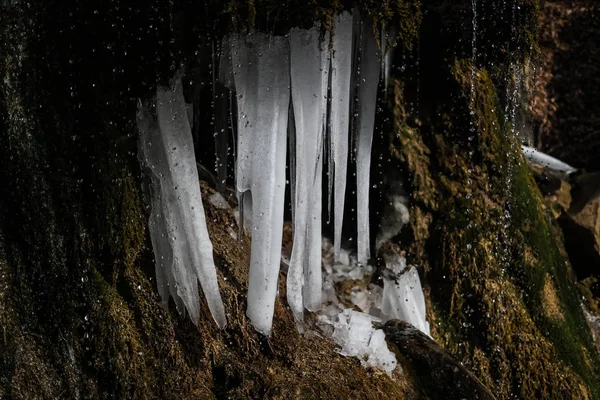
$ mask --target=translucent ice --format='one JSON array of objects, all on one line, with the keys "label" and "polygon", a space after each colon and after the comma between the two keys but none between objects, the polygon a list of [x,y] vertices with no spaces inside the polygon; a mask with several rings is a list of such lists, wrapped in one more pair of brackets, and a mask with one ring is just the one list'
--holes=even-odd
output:
[{"label": "translucent ice", "polygon": [[340,254],[345,198],[347,169],[351,97],[351,89],[353,50],[353,19],[351,14],[346,12],[337,16],[335,20],[335,33],[332,40],[331,71],[331,108],[330,112],[331,152],[332,161],[330,160],[334,170],[333,178],[334,184],[334,259],[338,261]]},{"label": "translucent ice", "polygon": [[327,93],[329,62],[329,54],[327,47],[328,39],[320,43],[318,29],[314,26],[311,30],[295,29],[290,30],[291,89],[295,130],[295,153],[294,196],[294,239],[291,258],[287,278],[287,298],[296,318],[302,319],[303,307],[313,311],[321,308],[321,216],[323,147],[327,101]]},{"label": "translucent ice", "polygon": [[384,285],[381,309],[382,313],[389,319],[399,319],[410,323],[425,334],[430,335],[430,331],[429,324],[426,320],[426,312],[424,296],[418,273],[415,267],[407,268],[406,261],[403,257],[386,257],[386,270],[384,274]]},{"label": "translucent ice", "polygon": [[158,125],[154,120],[150,109],[141,107],[138,113],[138,126],[140,130],[140,155],[151,173],[153,184],[153,194],[151,215],[149,223],[156,261],[158,287],[164,303],[167,291],[164,287],[166,283],[179,309],[184,305],[194,323],[198,323],[200,303],[198,289],[199,280],[212,315],[220,327],[225,326],[226,321],[223,304],[219,293],[216,272],[211,245],[206,225],[194,152],[190,125],[187,116],[181,83],[178,78],[171,88],[159,88],[157,92],[156,111]]},{"label": "translucent ice", "polygon": [[522,145],[523,155],[529,160],[551,169],[569,174],[577,171],[577,169],[551,156],[546,154],[539,151],[534,148],[528,146]]},{"label": "translucent ice", "polygon": [[394,354],[389,350],[385,341],[385,333],[380,329],[375,329],[372,324],[381,320],[368,314],[346,309],[338,314],[333,316],[330,321],[334,328],[332,338],[340,347],[339,353],[346,356],[354,356],[360,358],[363,365],[381,368],[389,374],[396,368],[397,362]]},{"label": "translucent ice", "polygon": [[381,54],[373,34],[372,24],[367,21],[362,24],[360,63],[360,72],[358,90],[357,120],[356,157],[357,179],[357,248],[359,264],[366,264],[370,256],[369,221],[369,200],[371,153],[377,101],[377,90],[379,82]]},{"label": "translucent ice", "polygon": [[[289,63],[289,42],[287,38],[254,33],[247,36],[233,36],[230,41],[235,88],[237,94],[238,126],[236,169],[236,184],[238,192],[250,192],[252,203],[252,240],[247,315],[256,329],[267,336],[271,331],[280,262],[282,235],[285,185],[286,141],[290,94]],[[240,203],[245,214],[247,203]]]}]

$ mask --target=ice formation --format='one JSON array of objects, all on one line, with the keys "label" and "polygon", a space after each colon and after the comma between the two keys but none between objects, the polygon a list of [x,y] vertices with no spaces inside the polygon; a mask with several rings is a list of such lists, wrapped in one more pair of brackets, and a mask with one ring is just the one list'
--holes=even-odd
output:
[{"label": "ice formation", "polygon": [[384,285],[382,297],[381,311],[385,318],[383,319],[399,319],[410,323],[424,333],[430,336],[430,331],[429,324],[426,320],[426,311],[423,291],[418,273],[415,267],[407,267],[405,258],[398,256],[386,257],[386,270],[384,273]]},{"label": "ice formation", "polygon": [[327,106],[327,93],[329,62],[327,39],[320,44],[318,28],[314,27],[310,30],[292,29],[290,33],[290,56],[291,92],[295,125],[295,150],[294,197],[292,201],[294,205],[294,238],[290,263],[287,279],[287,294],[288,302],[297,319],[302,319],[303,307],[315,312],[321,305],[321,220],[323,147]]},{"label": "ice formation", "polygon": [[369,199],[371,155],[373,137],[375,122],[375,115],[377,104],[377,91],[381,66],[380,61],[381,55],[375,39],[372,33],[373,29],[370,22],[363,22],[362,26],[360,58],[359,66],[360,70],[358,90],[358,103],[356,111],[357,119],[356,147],[357,203],[357,242],[358,260],[360,264],[366,264],[370,256],[369,223]]},{"label": "ice formation", "polygon": [[335,20],[335,33],[332,39],[331,74],[331,95],[330,126],[331,156],[330,165],[333,166],[334,173],[330,175],[330,182],[333,175],[334,217],[334,258],[338,261],[340,254],[346,186],[350,118],[352,65],[353,57],[353,20],[351,15],[346,12],[337,16]]},{"label": "ice formation", "polygon": [[[218,72],[213,70],[213,115],[215,123],[217,186],[226,189],[229,132],[234,133],[235,182],[239,208],[233,211],[240,229],[246,229],[252,240],[249,275],[247,316],[258,331],[270,335],[281,262],[287,269],[287,300],[296,319],[301,320],[305,309],[319,313],[320,322],[339,345],[342,354],[360,357],[366,365],[378,366],[391,373],[396,365],[395,357],[387,348],[382,331],[372,328],[373,321],[401,318],[429,334],[422,289],[416,269],[407,269],[403,258],[387,259],[383,287],[356,285],[345,300],[364,311],[358,312],[344,307],[335,290],[335,283],[347,280],[362,280],[374,271],[370,265],[369,213],[370,167],[379,82],[381,74],[387,82],[391,60],[391,49],[378,49],[371,22],[362,21],[357,11],[336,16],[334,37],[321,37],[319,28],[291,30],[287,37],[255,33],[225,37],[221,43]],[[140,154],[153,180],[152,210],[149,225],[156,261],[158,287],[165,306],[170,294],[180,312],[188,311],[194,322],[198,321],[200,306],[197,282],[200,281],[212,314],[220,327],[226,325],[225,316],[217,285],[216,273],[201,200],[190,126],[183,97],[181,83],[177,80],[174,90],[160,88],[157,93],[156,114],[148,106],[139,109]],[[342,248],[341,243],[349,153],[355,156],[357,175],[357,253]],[[396,235],[408,219],[405,192],[389,190],[388,203],[376,243],[376,249]],[[334,196],[334,243],[323,252],[321,226],[323,162],[327,155],[330,169],[328,196]],[[289,153],[293,245],[291,251],[281,254],[288,149]],[[229,204],[221,194],[215,193],[206,200],[215,207],[228,210]],[[381,45],[390,45],[382,30]],[[230,229],[231,237],[241,237]],[[218,57],[213,53],[213,66]]]},{"label": "ice formation", "polygon": [[288,111],[290,98],[289,43],[287,38],[254,33],[244,37],[236,35],[230,39],[232,61],[238,111],[236,183],[238,193],[243,193],[244,201],[239,204],[243,216],[250,208],[247,199],[251,198],[252,228],[251,263],[250,268],[247,315],[256,329],[267,336],[271,330],[280,264],[284,206]]},{"label": "ice formation", "polygon": [[527,159],[531,161],[542,165],[546,167],[557,171],[562,172],[569,174],[577,171],[577,169],[551,156],[541,152],[534,148],[528,146],[522,145],[523,153]]},{"label": "ice formation", "polygon": [[329,318],[323,314],[318,317],[321,323],[332,325],[333,330],[332,337],[336,344],[340,346],[339,351],[341,355],[358,357],[361,361],[363,365],[368,366],[381,368],[389,374],[396,368],[397,363],[395,355],[389,350],[385,341],[385,333],[380,329],[375,329],[372,323],[381,322],[379,319],[365,313],[354,311],[350,309],[345,309],[342,311],[333,315]]},{"label": "ice formation", "polygon": [[358,312],[343,306],[338,296],[344,296],[335,292],[334,283],[352,280],[362,280],[367,275],[372,273],[372,267],[358,265],[356,257],[343,247],[340,252],[340,261],[334,261],[333,246],[328,239],[323,239],[324,267],[325,265],[323,291],[324,305],[317,317],[317,325],[325,335],[331,337],[339,347],[339,352],[344,355],[358,357],[364,366],[370,366],[383,369],[389,374],[396,368],[396,362],[395,355],[388,349],[383,331],[374,328],[373,323],[382,321],[378,318],[381,299],[381,288],[374,285],[369,285],[369,290],[354,288],[350,296],[351,302],[361,308],[364,312]]},{"label": "ice formation", "polygon": [[156,261],[157,283],[163,304],[167,305],[169,293],[173,297],[180,312],[184,311],[184,305],[194,323],[198,322],[200,311],[200,302],[198,288],[199,280],[211,313],[217,324],[222,328],[227,324],[223,304],[219,293],[216,270],[212,253],[213,249],[208,234],[202,202],[191,131],[183,95],[181,82],[178,78],[174,83],[174,88],[158,88],[156,99],[156,120],[151,107],[140,106],[137,117],[140,134],[140,156],[149,171],[153,181],[152,203],[149,226]]}]

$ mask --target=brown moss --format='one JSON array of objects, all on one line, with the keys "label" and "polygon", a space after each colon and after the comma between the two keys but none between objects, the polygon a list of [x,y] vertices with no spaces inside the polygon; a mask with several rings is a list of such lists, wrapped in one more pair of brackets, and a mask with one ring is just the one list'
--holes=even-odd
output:
[{"label": "brown moss", "polygon": [[[435,111],[439,117],[422,126],[409,126],[410,117],[403,110],[401,93],[396,95],[394,107],[394,152],[407,170],[414,187],[411,194],[413,229],[430,235],[413,235],[413,261],[427,271],[429,316],[433,335],[475,372],[481,380],[492,387],[499,398],[509,398],[515,395],[525,398],[585,398],[598,390],[596,382],[598,360],[592,355],[589,335],[573,290],[574,286],[555,230],[547,216],[547,210],[512,138],[508,137],[492,79],[486,71],[476,69],[472,75],[469,60],[453,62],[448,78],[452,83],[446,87],[454,101]],[[549,276],[552,286],[544,287]],[[396,82],[396,93],[402,90]]]},{"label": "brown moss", "polygon": [[564,316],[561,310],[560,305],[560,301],[554,284],[549,274],[546,274],[544,285],[542,291],[542,306],[547,317],[552,320],[559,322],[564,321]]}]

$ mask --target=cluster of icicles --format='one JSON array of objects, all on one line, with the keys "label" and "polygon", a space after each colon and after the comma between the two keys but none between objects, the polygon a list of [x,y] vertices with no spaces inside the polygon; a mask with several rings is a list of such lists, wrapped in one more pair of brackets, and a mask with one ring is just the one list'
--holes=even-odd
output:
[{"label": "cluster of icicles", "polygon": [[[302,321],[304,310],[318,311],[322,303],[321,238],[322,170],[325,157],[329,157],[329,202],[333,196],[334,232],[334,257],[339,259],[344,209],[349,143],[353,140],[357,170],[357,248],[359,264],[364,265],[369,258],[369,174],[378,87],[381,73],[386,79],[391,51],[385,52],[385,39],[378,47],[370,22],[361,20],[357,12],[336,16],[334,36],[321,38],[319,29],[292,29],[285,38],[257,33],[224,38],[219,73],[220,82],[237,94],[236,188],[239,196],[240,223],[251,220],[251,227],[247,227],[252,237],[247,316],[258,331],[268,335],[271,331],[280,265],[286,179],[286,155],[289,145],[290,157],[293,228],[293,247],[287,278],[287,299],[296,319]],[[152,208],[149,225],[157,266],[157,283],[164,304],[171,294],[180,313],[186,310],[196,324],[199,317],[199,300],[197,284],[199,280],[213,318],[221,328],[226,325],[226,316],[218,288],[216,272],[202,204],[191,131],[180,81],[175,81],[172,88],[158,88],[154,114],[150,105],[139,105],[140,156],[153,178]]]}]

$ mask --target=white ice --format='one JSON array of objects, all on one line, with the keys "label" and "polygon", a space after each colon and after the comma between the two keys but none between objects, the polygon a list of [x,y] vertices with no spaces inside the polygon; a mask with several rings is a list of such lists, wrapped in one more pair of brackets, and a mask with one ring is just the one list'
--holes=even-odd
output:
[{"label": "white ice", "polygon": [[303,307],[314,312],[321,307],[321,288],[322,284],[321,263],[321,217],[323,148],[327,102],[327,94],[329,65],[328,38],[320,42],[318,29],[314,27],[309,30],[295,29],[290,30],[290,54],[291,92],[295,125],[295,155],[291,158],[295,159],[294,188],[294,238],[290,263],[287,278],[287,299],[296,319],[302,320]]},{"label": "white ice", "polygon": [[386,257],[386,270],[383,275],[384,285],[382,299],[381,310],[386,319],[399,319],[410,323],[425,334],[430,335],[430,331],[429,324],[426,320],[426,312],[424,296],[418,273],[415,267],[407,268],[406,261],[403,257],[396,256],[392,257]]},{"label": "white ice", "polygon": [[577,171],[577,169],[551,156],[541,152],[534,148],[528,146],[522,145],[523,155],[529,160],[536,163],[540,164],[545,167],[561,172],[569,174]]},{"label": "white ice", "polygon": [[[283,222],[285,184],[286,140],[290,94],[289,65],[289,42],[287,38],[254,33],[246,36],[235,36],[229,39],[238,109],[238,140],[236,164],[236,184],[238,192],[246,192],[244,198],[251,193],[252,207],[252,240],[247,315],[256,329],[267,336],[271,330],[280,264]],[[246,214],[245,205],[241,203],[241,207]]]},{"label": "white ice", "polygon": [[395,355],[389,350],[385,341],[385,333],[380,329],[375,329],[372,323],[381,321],[377,318],[361,312],[354,311],[350,309],[345,309],[338,314],[332,316],[329,320],[323,315],[319,316],[321,323],[330,323],[334,328],[332,337],[336,344],[340,347],[339,351],[341,355],[358,357],[364,366],[376,367],[385,370],[389,375],[396,367],[397,363]]},{"label": "white ice", "polygon": [[158,88],[157,93],[156,110],[158,125],[155,121],[150,109],[141,107],[138,113],[138,126],[140,130],[140,155],[151,173],[153,184],[153,194],[151,214],[149,223],[156,261],[158,287],[164,304],[166,295],[165,282],[181,312],[183,302],[194,324],[198,322],[200,310],[198,287],[199,280],[212,316],[220,327],[226,326],[226,318],[218,287],[216,269],[213,258],[212,247],[207,230],[194,152],[191,130],[184,101],[181,81],[177,78],[173,84],[173,88]]},{"label": "white ice", "polygon": [[[331,152],[332,159],[330,163],[334,170],[333,178],[334,196],[334,259],[338,260],[340,255],[345,199],[348,156],[349,130],[350,119],[352,66],[353,56],[353,17],[347,11],[335,17],[335,31],[332,41],[331,70],[331,108],[330,112]],[[333,179],[331,173],[329,179]]]},{"label": "white ice", "polygon": [[370,256],[369,221],[369,199],[371,155],[377,100],[377,91],[381,66],[380,61],[381,55],[374,37],[372,25],[369,21],[364,21],[362,25],[359,84],[358,89],[358,104],[356,109],[357,117],[356,159],[357,177],[357,248],[359,264],[366,264]]}]

